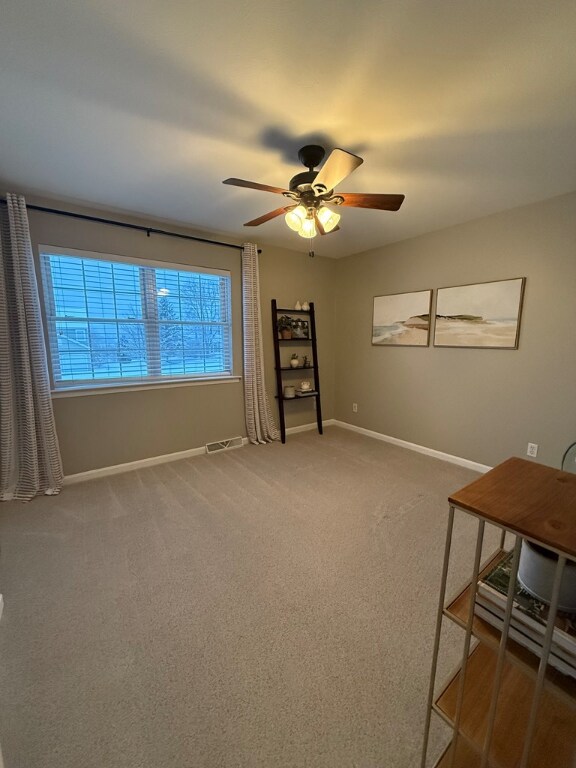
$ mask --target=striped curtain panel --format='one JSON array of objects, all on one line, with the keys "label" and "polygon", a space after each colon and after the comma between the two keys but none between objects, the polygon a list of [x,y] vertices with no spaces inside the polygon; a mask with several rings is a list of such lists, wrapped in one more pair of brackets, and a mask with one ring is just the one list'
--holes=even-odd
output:
[{"label": "striped curtain panel", "polygon": [[258,258],[257,246],[246,242],[243,246],[242,259],[243,330],[244,388],[246,425],[249,442],[255,444],[268,442],[279,439],[279,433],[272,416],[265,385],[262,331],[260,301]]},{"label": "striped curtain panel", "polygon": [[53,414],[44,336],[25,200],[20,196],[8,193],[6,206],[0,206],[0,500],[29,500],[39,494],[56,494],[62,486],[63,474]]}]

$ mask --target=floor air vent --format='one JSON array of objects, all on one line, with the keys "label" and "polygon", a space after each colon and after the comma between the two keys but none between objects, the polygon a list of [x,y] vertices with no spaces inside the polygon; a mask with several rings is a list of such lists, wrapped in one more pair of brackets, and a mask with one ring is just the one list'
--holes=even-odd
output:
[{"label": "floor air vent", "polygon": [[210,453],[242,447],[243,443],[242,437],[234,437],[226,440],[214,442],[206,444],[206,453],[210,454]]}]

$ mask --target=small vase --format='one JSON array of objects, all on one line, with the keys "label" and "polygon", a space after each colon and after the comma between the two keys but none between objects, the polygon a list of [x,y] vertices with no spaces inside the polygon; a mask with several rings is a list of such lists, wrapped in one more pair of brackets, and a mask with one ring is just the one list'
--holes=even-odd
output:
[{"label": "small vase", "polygon": [[310,307],[308,302],[306,301],[302,303],[301,309],[304,311],[309,311]]},{"label": "small vase", "polygon": [[291,358],[290,362],[290,366],[293,368],[298,368],[299,366],[299,359],[297,358]]},{"label": "small vase", "polygon": [[297,312],[298,311],[302,310],[302,306],[300,302],[301,301],[297,301],[294,308]]}]

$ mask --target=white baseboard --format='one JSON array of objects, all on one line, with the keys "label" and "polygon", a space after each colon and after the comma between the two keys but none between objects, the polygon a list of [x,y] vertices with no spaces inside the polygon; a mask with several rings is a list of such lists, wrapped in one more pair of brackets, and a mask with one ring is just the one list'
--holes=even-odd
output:
[{"label": "white baseboard", "polygon": [[[206,447],[202,446],[196,448],[188,449],[183,451],[151,457],[130,462],[99,468],[65,476],[64,481],[64,485],[68,485],[108,476],[122,473],[147,467],[180,460],[199,455],[206,455]],[[248,444],[248,438],[243,437],[243,445]]]},{"label": "white baseboard", "polygon": [[[293,434],[317,429],[317,422],[315,421],[307,424],[286,428],[286,434]],[[334,419],[328,419],[322,421],[323,427],[337,424]]]},{"label": "white baseboard", "polygon": [[[130,462],[95,469],[66,476],[64,480],[64,485],[68,485],[170,462],[180,460],[199,455],[206,455],[206,450],[203,446],[178,452],[156,456]],[[338,426],[383,441],[468,468],[481,473],[487,472],[491,467],[459,457],[412,443],[371,430],[334,419],[327,419],[322,422],[324,427],[331,426]],[[318,429],[315,421],[307,424],[286,428],[286,434],[294,434]],[[243,445],[248,444],[248,439],[244,436]],[[0,616],[2,608],[1,599],[0,599]]]},{"label": "white baseboard", "polygon": [[345,422],[337,420],[331,420],[334,425],[386,442],[436,458],[482,473],[489,471],[492,467],[485,465],[466,459],[413,443]]},{"label": "white baseboard", "polygon": [[[183,451],[157,456],[120,464],[99,468],[65,476],[63,485],[68,485],[122,473],[161,464],[184,459],[199,455],[206,455],[205,445]],[[285,433],[292,434],[317,429],[317,422],[288,428]],[[324,426],[335,424],[334,419],[322,421]],[[243,437],[243,445],[247,445],[249,442],[247,437]]]}]

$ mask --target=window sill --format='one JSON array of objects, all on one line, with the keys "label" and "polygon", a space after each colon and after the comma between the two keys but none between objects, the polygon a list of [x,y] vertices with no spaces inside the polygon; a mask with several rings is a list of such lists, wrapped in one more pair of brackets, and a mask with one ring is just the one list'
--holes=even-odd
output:
[{"label": "window sill", "polygon": [[154,382],[124,383],[120,384],[116,383],[112,385],[100,385],[76,387],[63,387],[51,391],[51,398],[56,399],[71,397],[88,396],[115,393],[124,392],[122,393],[139,391],[143,390],[206,385],[238,383],[242,380],[242,376],[233,376],[196,378],[183,380],[170,380]]}]

